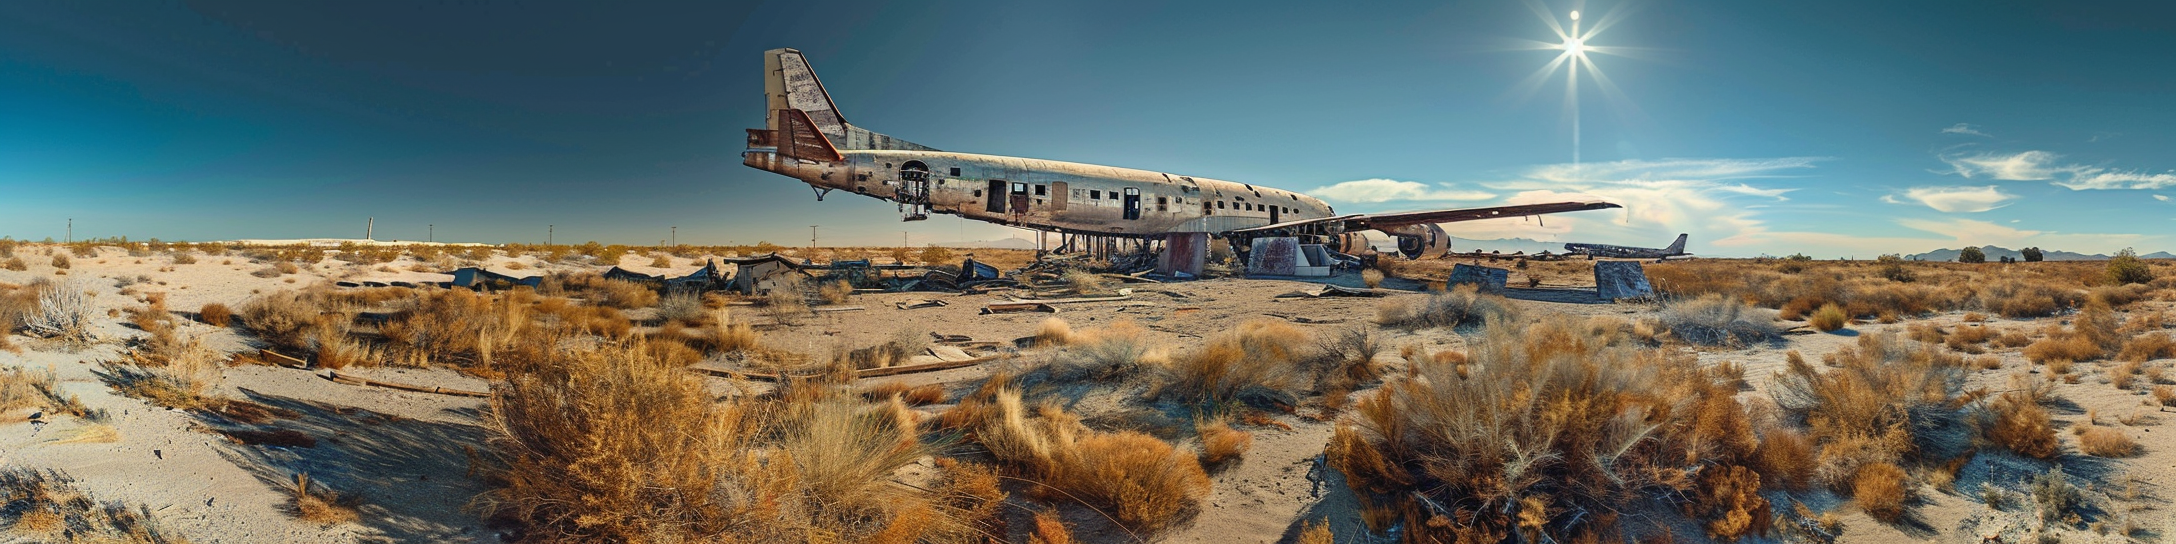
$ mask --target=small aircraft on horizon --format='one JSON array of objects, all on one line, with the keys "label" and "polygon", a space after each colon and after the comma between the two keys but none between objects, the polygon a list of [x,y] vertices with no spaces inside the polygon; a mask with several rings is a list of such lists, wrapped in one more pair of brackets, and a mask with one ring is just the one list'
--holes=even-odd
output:
[{"label": "small aircraft on horizon", "polygon": [[1688,238],[1687,233],[1681,233],[1674,242],[1664,248],[1647,248],[1601,244],[1568,243],[1564,246],[1568,255],[1587,255],[1590,261],[1599,258],[1655,259],[1660,262],[1671,257],[1688,256],[1693,254],[1683,251]]},{"label": "small aircraft on horizon", "polygon": [[1322,201],[1295,192],[1243,183],[1124,168],[1037,159],[940,151],[847,123],[800,51],[781,48],[764,52],[767,128],[749,130],[743,165],[798,179],[812,186],[819,200],[834,189],[897,202],[905,221],[925,220],[930,213],[953,214],[974,220],[1062,234],[1158,240],[1175,233],[1205,233],[1228,240],[1243,253],[1252,237],[1299,236],[1349,255],[1372,251],[1362,231],[1377,230],[1397,239],[1399,253],[1413,259],[1438,257],[1450,251],[1451,237],[1437,224],[1622,207],[1604,201],[1568,201],[1479,208],[1340,215]]}]

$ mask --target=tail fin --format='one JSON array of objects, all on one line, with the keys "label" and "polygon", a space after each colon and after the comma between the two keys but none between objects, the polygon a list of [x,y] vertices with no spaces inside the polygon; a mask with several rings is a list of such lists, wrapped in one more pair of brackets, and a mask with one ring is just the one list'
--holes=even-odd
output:
[{"label": "tail fin", "polygon": [[1672,244],[1667,247],[1665,252],[1669,254],[1679,254],[1683,253],[1688,237],[1687,233],[1681,233]]},{"label": "tail fin", "polygon": [[911,150],[936,151],[934,149],[856,127],[846,121],[801,52],[784,48],[765,51],[765,86],[768,116],[768,128],[773,131],[791,128],[792,121],[779,113],[784,110],[798,110],[806,115],[807,120],[838,149],[859,150]]}]

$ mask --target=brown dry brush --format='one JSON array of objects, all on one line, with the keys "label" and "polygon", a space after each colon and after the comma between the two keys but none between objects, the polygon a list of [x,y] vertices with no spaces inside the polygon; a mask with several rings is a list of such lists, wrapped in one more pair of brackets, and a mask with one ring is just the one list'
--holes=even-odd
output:
[{"label": "brown dry brush", "polygon": [[943,417],[938,427],[961,430],[970,439],[983,446],[1007,474],[1031,482],[1024,491],[1039,500],[1078,502],[1097,510],[1137,536],[1152,535],[1194,515],[1211,488],[1209,479],[1196,456],[1146,434],[1130,431],[1106,432],[1089,429],[1074,415],[1051,403],[1028,406],[1008,378],[999,376],[968,397]]},{"label": "brown dry brush", "polygon": [[477,499],[476,506],[496,519],[517,525],[523,542],[641,542],[711,540],[979,542],[992,530],[989,520],[1004,497],[992,475],[969,463],[941,463],[943,476],[915,488],[892,482],[892,473],[931,451],[917,436],[902,404],[871,403],[818,388],[799,388],[793,397],[735,398],[715,403],[699,379],[655,358],[639,339],[567,354],[495,385],[487,426],[491,430],[486,466],[494,488]]},{"label": "brown dry brush", "polygon": [[1308,386],[1302,364],[1313,357],[1314,341],[1312,335],[1281,320],[1257,319],[1245,322],[1233,331],[1211,337],[1202,348],[1178,357],[1161,370],[1160,383],[1146,395],[1150,398],[1174,401],[1193,406],[1203,413],[1222,413],[1242,405],[1289,412],[1297,405],[1300,393]]},{"label": "brown dry brush", "polygon": [[12,467],[0,470],[0,503],[8,506],[0,511],[0,523],[10,535],[41,542],[149,544],[186,544],[188,539],[168,533],[145,505],[130,506],[118,501],[104,501],[79,488],[74,480],[60,471]]},{"label": "brown dry brush", "polygon": [[[1839,490],[1864,490],[1868,467],[1882,471],[1908,463],[1931,463],[1962,456],[1969,445],[1968,405],[1981,394],[1962,391],[1968,366],[1961,356],[1942,352],[1937,346],[1908,341],[1891,333],[1862,335],[1856,345],[1825,356],[1826,373],[1816,368],[1792,351],[1786,367],[1774,380],[1773,395],[1788,416],[1805,422],[1817,450],[1815,479]],[[1874,511],[1894,496],[1860,497],[1878,518],[1889,514]]]},{"label": "brown dry brush", "polygon": [[1801,269],[1792,274],[1747,265],[1742,261],[1712,260],[1658,264],[1645,268],[1651,282],[1664,296],[1696,297],[1713,293],[1781,310],[1783,319],[1802,319],[1823,306],[1834,303],[1851,318],[1910,317],[1931,312],[1976,309],[2014,318],[2043,317],[2083,303],[2087,288],[2107,282],[2094,263],[2038,262],[1995,268],[1956,263],[1910,262],[1906,261],[1790,263]]},{"label": "brown dry brush", "polygon": [[1770,507],[1757,493],[1761,476],[1750,470],[1759,444],[1743,407],[1735,399],[1735,379],[1701,367],[1692,357],[1677,352],[1648,349],[1628,339],[1605,342],[1570,318],[1553,318],[1529,325],[1491,324],[1464,364],[1418,360],[1408,378],[1391,380],[1362,400],[1338,426],[1326,455],[1362,500],[1364,521],[1377,533],[1399,527],[1405,542],[1488,542],[1511,538],[1616,538],[1613,512],[1629,502],[1689,493],[1707,483],[1712,491],[1687,503],[1688,512],[1708,522],[1708,531],[1722,539],[1766,531]]}]

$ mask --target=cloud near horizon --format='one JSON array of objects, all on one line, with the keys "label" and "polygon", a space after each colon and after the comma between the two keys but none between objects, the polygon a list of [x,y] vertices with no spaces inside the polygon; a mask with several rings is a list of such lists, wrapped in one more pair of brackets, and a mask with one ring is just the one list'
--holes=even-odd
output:
[{"label": "cloud near horizon", "polygon": [[[2010,200],[2017,196],[2003,192],[1996,186],[1988,186],[1970,186],[1948,187],[1935,186],[1911,188],[1904,193],[1904,197],[1945,213],[1979,213],[2003,207]],[[1892,203],[1903,203],[1892,195],[1882,197],[1884,201]]]},{"label": "cloud near horizon", "polygon": [[1395,201],[1473,201],[1493,199],[1498,195],[1487,192],[1451,189],[1449,184],[1430,185],[1425,183],[1376,178],[1343,182],[1309,190],[1304,193],[1327,200],[1358,203],[1375,203]]},{"label": "cloud near horizon", "polygon": [[2150,173],[2128,170],[2121,170],[2075,163],[2058,163],[2061,155],[2045,151],[2033,150],[2008,154],[1986,152],[1962,155],[1942,156],[1942,160],[1951,166],[1953,173],[1965,178],[1984,178],[2009,181],[2048,181],[2052,184],[2075,190],[2103,190],[2126,189],[2149,190],[2176,187],[2176,173]]}]

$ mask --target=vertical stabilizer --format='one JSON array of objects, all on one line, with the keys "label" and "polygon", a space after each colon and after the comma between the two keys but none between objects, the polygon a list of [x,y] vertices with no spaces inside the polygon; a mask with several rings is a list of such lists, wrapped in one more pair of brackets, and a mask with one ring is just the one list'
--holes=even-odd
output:
[{"label": "vertical stabilizer", "polygon": [[769,130],[776,131],[788,127],[778,112],[782,110],[799,110],[837,149],[860,150],[911,150],[936,151],[930,148],[857,127],[847,122],[802,53],[793,49],[782,48],[765,51],[765,85]]},{"label": "vertical stabilizer", "polygon": [[1665,253],[1673,255],[1684,253],[1684,248],[1688,238],[1688,234],[1681,233],[1674,242],[1665,248]]}]

